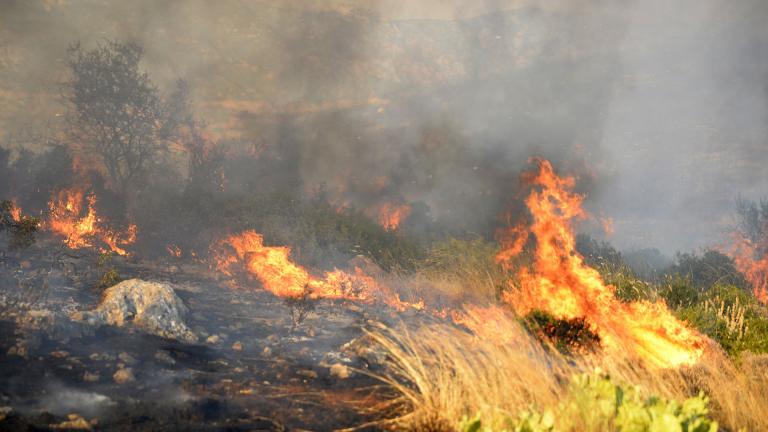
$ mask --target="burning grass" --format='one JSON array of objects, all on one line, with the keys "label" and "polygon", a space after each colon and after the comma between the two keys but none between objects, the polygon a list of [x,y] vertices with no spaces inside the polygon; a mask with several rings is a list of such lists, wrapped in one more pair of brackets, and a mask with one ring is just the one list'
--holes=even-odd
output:
[{"label": "burning grass", "polygon": [[[766,356],[748,356],[737,365],[717,352],[708,353],[694,367],[660,368],[636,360],[630,352],[625,354],[565,356],[534,339],[513,318],[504,323],[495,323],[514,336],[511,342],[501,343],[497,340],[478,337],[450,325],[431,325],[412,330],[401,326],[373,333],[372,337],[385,352],[390,360],[387,371],[379,377],[397,392],[391,417],[383,423],[391,428],[409,430],[455,430],[468,417],[477,416],[488,430],[508,430],[525,412],[555,412],[554,430],[563,431],[589,430],[616,430],[616,412],[610,412],[602,419],[585,405],[565,412],[562,403],[573,399],[573,378],[600,371],[598,375],[610,377],[611,382],[637,388],[644,399],[653,396],[681,402],[702,392],[710,399],[711,417],[729,430],[766,430],[768,421],[763,414],[768,411],[768,379],[764,373]],[[467,313],[475,319],[484,319],[472,312]]]}]

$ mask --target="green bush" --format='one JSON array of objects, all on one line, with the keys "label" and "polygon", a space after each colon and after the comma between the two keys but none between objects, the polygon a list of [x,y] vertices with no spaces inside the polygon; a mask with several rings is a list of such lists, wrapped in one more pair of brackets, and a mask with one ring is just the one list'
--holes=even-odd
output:
[{"label": "green bush", "polygon": [[413,271],[417,261],[424,256],[425,248],[415,239],[387,231],[362,213],[354,210],[339,211],[326,202],[319,200],[303,200],[282,193],[258,194],[247,200],[233,199],[220,203],[216,226],[223,226],[233,231],[253,229],[262,234],[267,244],[292,246],[292,257],[303,265],[315,267],[341,266],[350,258],[360,254],[368,257],[387,271]]},{"label": "green bush", "polygon": [[683,277],[687,277],[698,290],[704,291],[717,284],[723,284],[734,285],[745,289],[749,286],[744,277],[736,268],[733,259],[718,251],[714,250],[707,250],[702,254],[690,253],[676,254],[675,263],[666,270],[666,274],[671,275],[679,275]]},{"label": "green bush", "polygon": [[689,277],[684,277],[678,274],[666,275],[662,284],[658,289],[658,293],[666,302],[669,307],[675,309],[692,305],[698,303],[700,298],[701,292],[694,285]]},{"label": "green bush", "polygon": [[[547,432],[580,430],[589,431],[615,431],[638,432],[649,431],[714,432],[718,431],[718,424],[708,417],[708,399],[703,395],[687,399],[681,403],[653,396],[645,398],[639,388],[615,383],[605,376],[596,373],[578,375],[573,377],[562,400],[556,407],[540,411],[532,409],[523,412],[515,419],[510,418],[502,431],[527,432]],[[458,427],[461,432],[492,432],[491,428],[483,427],[480,417],[469,419],[465,418]]]},{"label": "green bush", "polygon": [[633,272],[629,266],[623,264],[617,265],[606,265],[605,264],[596,268],[601,275],[606,284],[613,285],[616,289],[615,293],[616,297],[622,301],[627,302],[641,300],[654,300],[656,297],[656,288],[651,284],[641,279]]},{"label": "green bush", "polygon": [[679,309],[676,313],[679,318],[686,321],[719,343],[725,351],[732,355],[737,355],[742,352],[747,351],[754,353],[768,353],[768,308],[761,304],[752,296],[740,288],[732,285],[716,285],[703,295],[698,302]]}]

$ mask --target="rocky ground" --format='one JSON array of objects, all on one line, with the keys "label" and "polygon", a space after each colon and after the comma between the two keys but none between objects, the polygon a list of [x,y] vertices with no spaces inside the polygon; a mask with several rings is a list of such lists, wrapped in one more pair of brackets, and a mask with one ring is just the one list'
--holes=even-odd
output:
[{"label": "rocky ground", "polygon": [[[320,301],[299,326],[285,302],[259,289],[241,289],[200,263],[168,259],[151,262],[119,258],[111,264],[123,279],[138,278],[127,285],[129,289],[111,294],[96,287],[104,268],[99,266],[97,252],[75,252],[42,243],[22,253],[5,253],[0,259],[0,294],[0,430],[94,429],[99,430],[330,430],[361,425],[381,414],[365,410],[387,397],[378,382],[359,370],[376,371],[382,356],[364,343],[363,329],[383,320],[401,319],[378,307]],[[125,292],[140,285],[148,280],[172,291],[159,296],[172,303],[149,307]],[[176,330],[168,332],[146,315],[157,312],[160,320],[172,318]],[[122,308],[119,320],[107,309]]]}]

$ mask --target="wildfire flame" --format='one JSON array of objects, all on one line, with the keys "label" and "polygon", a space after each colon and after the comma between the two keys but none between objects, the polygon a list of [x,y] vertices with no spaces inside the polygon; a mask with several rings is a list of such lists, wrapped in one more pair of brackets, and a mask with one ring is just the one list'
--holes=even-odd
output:
[{"label": "wildfire flame", "polygon": [[374,278],[365,274],[358,266],[352,274],[337,269],[327,273],[321,278],[312,275],[305,269],[290,260],[291,248],[286,246],[265,246],[262,236],[254,231],[248,230],[236,235],[230,236],[218,242],[213,251],[215,267],[231,277],[241,269],[259,280],[266,290],[279,297],[298,298],[305,296],[315,299],[321,298],[332,299],[346,299],[369,303],[380,302],[400,311],[410,308],[423,309],[423,302],[412,303],[401,300],[397,294],[388,288],[376,282]]},{"label": "wildfire flame", "polygon": [[571,226],[572,220],[585,218],[586,214],[582,207],[583,196],[574,193],[575,178],[571,177],[558,177],[547,160],[535,159],[538,169],[525,174],[521,179],[533,188],[525,202],[533,218],[530,226],[519,225],[500,233],[502,248],[496,261],[510,269],[513,259],[520,255],[531,237],[536,239],[531,266],[521,266],[516,276],[518,281],[503,296],[503,301],[511,305],[519,316],[538,310],[544,311],[560,319],[583,318],[600,337],[606,350],[620,350],[633,353],[654,364],[667,367],[695,363],[704,352],[705,338],[675,318],[662,302],[653,303],[645,301],[622,303],[614,295],[615,288],[604,283],[597,271],[587,266],[575,249],[575,236]]},{"label": "wildfire flame", "polygon": [[60,191],[49,203],[50,217],[46,228],[63,237],[66,245],[73,250],[93,246],[95,240],[101,241],[113,252],[123,256],[128,254],[124,247],[135,242],[136,238],[136,226],[131,224],[124,233],[109,230],[101,226],[101,220],[98,216],[95,208],[96,196],[92,194],[86,195],[82,189],[68,189]]},{"label": "wildfire flame", "polygon": [[22,218],[21,212],[22,212],[21,208],[17,205],[15,201],[12,201],[12,206],[10,210],[10,215],[13,221],[18,222],[20,222]]},{"label": "wildfire flame", "polygon": [[758,253],[761,248],[753,242],[748,239],[741,236],[737,236],[731,251],[731,255],[738,270],[744,274],[748,282],[752,285],[754,295],[762,304],[768,304],[768,255]]},{"label": "wildfire flame", "polygon": [[178,258],[182,256],[182,252],[181,248],[176,245],[170,244],[166,246],[166,250],[169,254],[170,255]]},{"label": "wildfire flame", "polygon": [[385,229],[389,231],[395,231],[404,219],[405,220],[410,215],[412,208],[407,204],[398,204],[391,202],[385,202],[379,207],[377,218],[379,224]]}]

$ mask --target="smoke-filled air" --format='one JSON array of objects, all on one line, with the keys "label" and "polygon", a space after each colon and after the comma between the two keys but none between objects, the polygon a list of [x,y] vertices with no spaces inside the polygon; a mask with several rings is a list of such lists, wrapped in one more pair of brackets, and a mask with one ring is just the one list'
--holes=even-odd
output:
[{"label": "smoke-filled air", "polygon": [[474,0],[294,0],[133,0],[0,0],[0,431],[62,430],[551,432],[604,431],[740,432],[768,430],[768,3],[761,0]]}]

